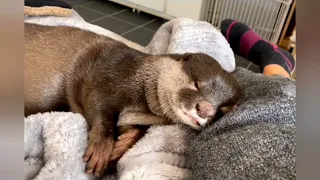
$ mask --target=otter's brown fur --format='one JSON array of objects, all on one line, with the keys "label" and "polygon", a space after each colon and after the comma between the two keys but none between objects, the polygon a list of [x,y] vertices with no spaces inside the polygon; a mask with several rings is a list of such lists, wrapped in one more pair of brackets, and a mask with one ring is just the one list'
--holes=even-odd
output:
[{"label": "otter's brown fur", "polygon": [[[193,54],[189,53],[169,55],[149,55],[130,48],[124,44],[107,37],[101,36],[91,32],[69,27],[53,27],[30,24],[25,24],[25,115],[41,112],[65,110],[83,114],[89,126],[89,143],[84,158],[87,162],[87,172],[101,174],[108,164],[108,160],[114,144],[115,128],[119,119],[128,122],[133,118],[132,124],[157,124],[167,122],[182,122],[196,128],[200,125],[189,120],[186,112],[199,110],[205,116],[200,124],[207,124],[218,108],[222,106],[231,106],[237,103],[242,95],[241,90],[232,75],[223,70],[219,64],[211,57],[201,53]],[[200,101],[206,108],[199,107]]]}]

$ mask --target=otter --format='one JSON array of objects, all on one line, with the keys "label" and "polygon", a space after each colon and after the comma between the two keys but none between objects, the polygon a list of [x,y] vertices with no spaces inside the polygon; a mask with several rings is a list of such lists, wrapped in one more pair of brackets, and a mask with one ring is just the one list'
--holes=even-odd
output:
[{"label": "otter", "polygon": [[117,122],[124,122],[128,125],[148,125],[172,123],[182,123],[199,130],[211,123],[219,108],[224,107],[235,107],[243,95],[242,91],[234,77],[229,73],[222,69],[218,62],[208,55],[201,53],[150,55],[131,48],[124,44],[111,38],[99,35],[92,32],[76,28],[63,26],[55,27],[25,23],[25,56],[24,60],[25,66],[24,92],[25,116],[36,113],[51,111],[69,111],[82,114],[88,123],[88,145],[83,157],[86,163],[86,172],[98,176],[105,172],[115,141]]}]

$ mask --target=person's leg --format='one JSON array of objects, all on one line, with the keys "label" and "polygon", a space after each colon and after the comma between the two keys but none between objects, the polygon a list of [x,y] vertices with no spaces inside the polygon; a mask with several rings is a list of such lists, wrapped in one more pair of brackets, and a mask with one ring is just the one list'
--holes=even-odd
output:
[{"label": "person's leg", "polygon": [[293,57],[290,53],[275,45],[265,40],[255,33],[251,28],[244,24],[240,22],[230,19],[226,19],[221,22],[221,31],[229,43],[231,47],[235,54],[239,55],[251,61],[259,66],[263,74],[268,76],[275,75],[281,75],[289,78],[290,74],[293,70],[295,66],[295,62]]}]

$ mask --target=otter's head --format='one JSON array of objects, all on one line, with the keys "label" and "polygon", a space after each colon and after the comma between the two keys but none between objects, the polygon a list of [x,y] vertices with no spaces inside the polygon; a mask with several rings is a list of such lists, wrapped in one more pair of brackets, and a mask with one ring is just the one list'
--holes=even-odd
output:
[{"label": "otter's head", "polygon": [[198,129],[211,123],[218,110],[223,107],[233,107],[238,103],[242,95],[242,92],[237,82],[231,74],[222,69],[218,62],[208,55],[200,53],[188,53],[181,55],[170,55],[160,56],[160,60],[156,61],[156,65],[158,70],[157,77],[154,83],[156,83],[154,90],[151,94],[156,94],[153,99],[156,99],[157,103],[152,103],[150,108],[152,112],[160,116],[165,116],[173,121],[177,123],[183,123],[189,125],[194,128]]}]

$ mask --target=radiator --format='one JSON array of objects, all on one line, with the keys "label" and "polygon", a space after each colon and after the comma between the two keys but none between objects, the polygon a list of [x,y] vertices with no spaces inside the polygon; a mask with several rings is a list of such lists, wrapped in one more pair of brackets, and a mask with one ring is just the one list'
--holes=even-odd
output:
[{"label": "radiator", "polygon": [[202,5],[202,9],[201,20],[209,22],[215,27],[220,28],[220,24],[222,20],[229,18],[237,20],[246,24],[262,37],[267,40],[274,43],[278,43],[279,38],[291,4],[293,0],[204,0]]}]

